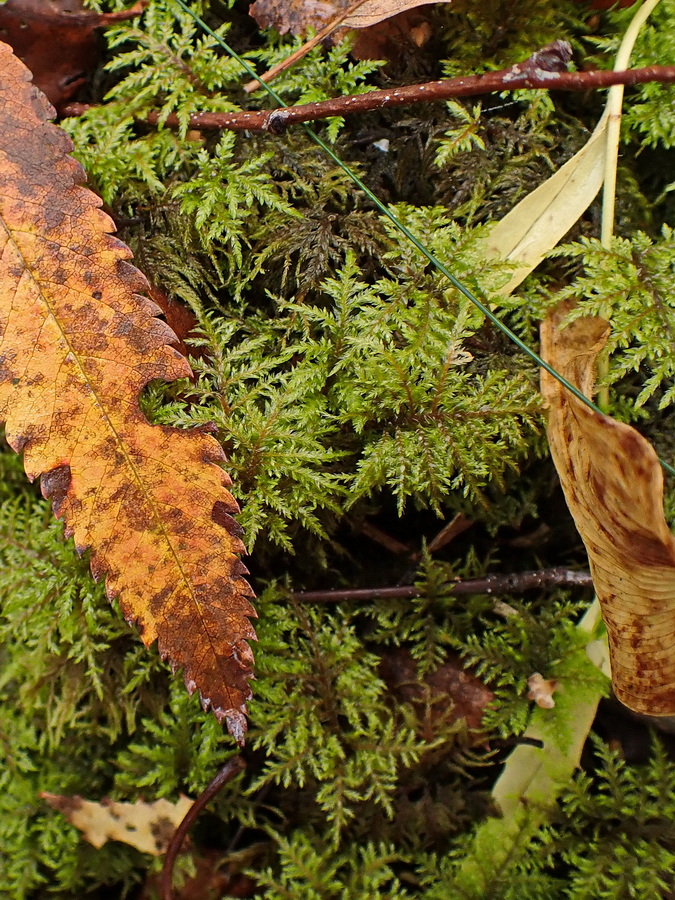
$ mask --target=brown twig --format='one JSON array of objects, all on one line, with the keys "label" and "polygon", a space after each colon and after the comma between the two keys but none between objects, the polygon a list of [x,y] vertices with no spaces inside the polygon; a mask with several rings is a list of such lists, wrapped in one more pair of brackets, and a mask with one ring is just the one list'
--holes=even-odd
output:
[{"label": "brown twig", "polygon": [[[650,82],[675,83],[675,66],[652,66],[622,71],[595,70],[584,72],[568,72],[564,70],[571,55],[570,46],[561,40],[535,53],[527,60],[510,68],[484,74],[464,76],[386,90],[375,90],[362,94],[344,96],[324,101],[260,111],[239,110],[225,113],[203,112],[192,114],[189,119],[189,128],[201,130],[222,130],[281,133],[291,125],[333,117],[399,106],[529,88],[583,92],[619,84],[634,85]],[[78,116],[91,107],[80,104],[70,104],[62,110],[62,117]],[[160,113],[154,110],[147,117],[148,124],[158,124]],[[175,113],[165,119],[168,126],[177,127],[180,121]]]},{"label": "brown twig", "polygon": [[433,553],[437,552],[473,525],[473,521],[469,519],[460,512],[455,515],[452,520],[443,527],[428,544],[428,549],[429,553]]},{"label": "brown twig", "polygon": [[223,786],[244,769],[246,764],[241,756],[237,755],[230,759],[217,774],[194,803],[183,819],[173,835],[167,849],[161,875],[160,892],[161,900],[173,900],[172,887],[173,870],[176,858],[190,829],[198,816],[209,801],[221,790]]},{"label": "brown twig", "polygon": [[[374,90],[360,95],[350,95],[323,101],[263,111],[237,111],[225,113],[201,112],[189,117],[190,128],[206,130],[213,129],[281,133],[291,125],[338,116],[412,104],[530,88],[573,91],[579,92],[607,87],[618,84],[635,85],[650,82],[675,83],[675,66],[653,66],[617,72],[604,70],[581,72],[566,72],[565,68],[571,56],[569,45],[560,40],[532,55],[528,60],[509,68],[480,75],[471,75],[385,90]],[[166,124],[173,127],[178,125],[178,117],[172,113],[166,120]],[[155,125],[159,119],[159,112],[151,112],[146,121]]]},{"label": "brown twig", "polygon": [[[519,593],[527,590],[540,589],[544,590],[563,585],[582,587],[592,586],[591,573],[558,567],[549,569],[506,574],[493,574],[474,579],[459,580],[446,584],[447,592],[454,595],[483,594],[500,594]],[[406,585],[396,587],[296,592],[292,595],[300,602],[322,602],[329,603],[347,601],[366,601],[378,599],[393,599],[417,597],[422,593],[420,587],[413,585]]]},{"label": "brown twig", "polygon": [[365,536],[384,547],[392,553],[398,555],[407,556],[411,556],[411,547],[400,541],[382,530],[368,520],[364,520],[361,525],[360,531]]}]

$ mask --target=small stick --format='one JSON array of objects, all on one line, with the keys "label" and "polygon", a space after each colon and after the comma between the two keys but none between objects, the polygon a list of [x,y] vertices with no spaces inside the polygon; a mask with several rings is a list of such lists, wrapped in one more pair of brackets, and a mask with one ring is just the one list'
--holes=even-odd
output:
[{"label": "small stick", "polygon": [[[534,88],[583,92],[618,84],[635,85],[650,82],[675,83],[675,66],[651,66],[618,72],[606,70],[583,72],[552,71],[540,65],[545,51],[540,51],[525,62],[500,71],[477,75],[471,75],[384,90],[374,90],[361,94],[344,96],[322,101],[264,111],[238,111],[226,113],[203,112],[190,115],[189,124],[192,129],[226,129],[230,130],[281,133],[291,125],[338,116],[460,97]],[[171,113],[166,120],[167,125],[174,127],[179,124],[177,115]],[[146,120],[154,125],[159,119],[159,112],[151,112]]]},{"label": "small stick", "polygon": [[[474,579],[459,580],[449,583],[445,587],[449,594],[458,595],[481,594],[507,594],[536,589],[547,589],[564,585],[583,587],[593,586],[590,572],[571,570],[561,567],[548,569],[506,574],[493,574]],[[331,603],[347,601],[367,601],[379,599],[395,599],[416,597],[422,593],[420,587],[413,585],[395,587],[295,592],[292,597],[301,602],[320,602]]]},{"label": "small stick", "polygon": [[[189,128],[199,130],[222,130],[280,133],[293,124],[417,103],[447,100],[452,98],[518,90],[525,88],[583,92],[619,84],[631,86],[650,82],[675,83],[675,66],[651,66],[623,71],[597,70],[585,72],[567,72],[545,67],[552,65],[551,59],[563,59],[562,53],[557,56],[544,48],[524,62],[506,69],[479,75],[471,75],[385,90],[375,90],[357,95],[349,95],[318,102],[260,111],[239,110],[225,113],[203,112],[190,115]],[[61,111],[63,117],[80,115],[90,107],[80,104],[70,104]],[[152,110],[145,119],[148,124],[157,124],[160,113]],[[170,114],[165,121],[168,126],[176,127],[180,124],[177,114]],[[563,42],[554,42],[563,46],[563,50],[569,46]]]},{"label": "small stick", "polygon": [[181,849],[186,836],[198,816],[209,801],[219,792],[222,787],[245,768],[246,764],[241,755],[236,755],[228,761],[207,786],[188,811],[173,835],[167,849],[161,875],[160,892],[161,900],[173,900],[172,883],[173,870],[176,858]]},{"label": "small stick", "polygon": [[409,546],[383,531],[375,525],[367,520],[364,520],[361,525],[361,533],[375,542],[384,547],[392,553],[397,555],[410,556],[412,550]]},{"label": "small stick", "polygon": [[460,512],[455,515],[452,520],[443,527],[430,542],[428,546],[429,553],[434,553],[441,549],[473,525],[473,521],[469,519]]}]

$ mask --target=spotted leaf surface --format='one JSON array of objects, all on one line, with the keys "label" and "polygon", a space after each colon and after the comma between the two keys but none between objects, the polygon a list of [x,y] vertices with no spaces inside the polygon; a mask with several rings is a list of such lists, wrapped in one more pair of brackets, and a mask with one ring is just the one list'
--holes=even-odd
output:
[{"label": "spotted leaf surface", "polygon": [[[663,474],[654,448],[634,428],[588,408],[547,373],[542,372],[542,389],[549,408],[547,430],[551,451],[569,507],[588,554],[593,580],[608,632],[613,686],[618,698],[633,711],[654,715],[675,714],[675,541],[663,513]],[[597,317],[577,319],[565,328],[559,328],[570,307],[561,306],[542,324],[542,350],[545,359],[589,398],[593,392],[596,360],[608,337],[609,323]]]},{"label": "spotted leaf surface", "polygon": [[0,411],[9,444],[22,454],[29,479],[41,478],[42,489],[80,552],[90,550],[93,577],[105,577],[108,597],[118,596],[126,619],[137,624],[147,646],[157,639],[160,653],[183,672],[189,692],[199,690],[203,701],[241,742],[246,728],[245,711],[252,660],[247,640],[256,636],[248,618],[254,614],[245,568],[237,555],[244,549],[233,517],[239,508],[227,488],[232,483],[220,467],[225,455],[210,434],[149,425],[137,402],[141,391],[152,379],[171,380],[191,374],[187,361],[170,345],[176,336],[156,315],[160,311],[144,294],[149,285],[129,262],[130,250],[110,234],[114,224],[100,209],[100,199],[82,185],[85,175],[70,155],[70,138],[48,121],[54,110],[30,81],[30,74],[5,43],[0,46]]}]

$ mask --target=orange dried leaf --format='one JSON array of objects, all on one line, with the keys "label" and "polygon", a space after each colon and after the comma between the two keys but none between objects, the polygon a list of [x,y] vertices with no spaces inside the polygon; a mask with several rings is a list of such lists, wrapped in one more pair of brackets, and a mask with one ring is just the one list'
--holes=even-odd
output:
[{"label": "orange dried leaf", "polygon": [[[633,428],[589,409],[547,373],[542,371],[542,390],[549,409],[547,431],[550,447],[568,505],[587,550],[594,584],[608,632],[613,685],[618,698],[633,711],[653,715],[675,714],[675,539],[670,531],[663,512],[663,475],[656,453],[650,444]],[[610,325],[601,318],[580,318],[561,330],[559,326],[571,307],[560,306],[542,325],[542,352],[545,360],[589,397],[593,394],[596,358],[607,340]]]},{"label": "orange dried leaf", "polygon": [[196,429],[188,432],[148,424],[139,407],[138,394],[153,379],[171,380],[191,374],[186,360],[168,344],[176,338],[167,325],[155,317],[159,308],[140,293],[148,290],[144,276],[128,263],[130,249],[109,234],[114,224],[99,208],[101,200],[81,185],[85,173],[68,154],[72,147],[67,135],[47,121],[54,112],[42,94],[30,84],[30,73],[5,44],[0,46],[0,417],[5,421],[7,442],[18,452],[23,451],[26,472],[31,481],[40,475],[43,494],[49,498],[80,553],[90,548],[93,577],[105,576],[108,597],[118,596],[126,619],[137,623],[146,646],[157,639],[161,655],[183,671],[189,692],[199,689],[204,707],[211,707],[239,741],[243,740],[252,656],[246,640],[256,637],[248,618],[255,614],[249,600],[252,594],[243,576],[247,571],[236,555],[244,550],[232,516],[239,508],[226,488],[231,482],[219,465],[225,456],[214,438]]},{"label": "orange dried leaf", "polygon": [[85,839],[98,849],[111,840],[126,843],[145,853],[158,856],[165,853],[174,833],[194,803],[190,798],[183,796],[174,804],[162,798],[149,804],[139,800],[133,803],[104,800],[100,802],[89,801],[77,796],[64,796],[43,792],[40,796],[53,808],[61,812],[72,825],[82,832]]}]

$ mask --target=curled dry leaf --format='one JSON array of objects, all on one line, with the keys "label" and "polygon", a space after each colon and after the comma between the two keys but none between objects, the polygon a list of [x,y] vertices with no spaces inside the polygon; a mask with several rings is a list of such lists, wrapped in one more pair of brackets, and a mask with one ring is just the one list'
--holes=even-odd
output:
[{"label": "curled dry leaf", "polygon": [[[654,715],[675,714],[675,539],[670,531],[663,512],[663,475],[655,450],[635,429],[587,407],[547,373],[542,371],[542,389],[548,408],[547,432],[551,451],[572,516],[587,550],[593,580],[608,632],[613,687],[618,698],[633,711]],[[571,307],[562,304],[542,323],[542,353],[547,362],[590,398],[594,385],[596,358],[606,343],[610,325],[601,318],[579,318],[561,330],[559,326]]]},{"label": "curled dry leaf", "polygon": [[40,475],[42,489],[80,553],[90,548],[93,577],[105,576],[108,597],[118,596],[126,619],[137,623],[147,646],[157,639],[160,653],[183,672],[189,692],[199,689],[204,707],[210,707],[241,743],[244,737],[252,658],[247,640],[256,637],[248,617],[254,615],[245,567],[236,555],[244,550],[233,515],[239,508],[226,486],[232,483],[220,467],[225,455],[215,439],[201,430],[183,431],[149,424],[139,408],[138,394],[153,379],[171,380],[192,374],[188,363],[170,344],[176,336],[158,317],[159,308],[141,294],[149,288],[142,274],[128,263],[130,249],[110,235],[113,222],[99,209],[100,199],[81,185],[85,173],[68,154],[72,147],[67,135],[46,120],[54,113],[42,94],[30,84],[30,74],[4,43],[0,46],[0,417],[5,421],[7,442],[18,452],[23,451],[25,469],[31,481]]},{"label": "curled dry leaf", "polygon": [[88,801],[78,796],[64,796],[43,792],[40,796],[53,808],[62,813],[70,823],[83,833],[84,838],[98,849],[111,840],[124,842],[143,852],[155,855],[164,854],[176,829],[192,806],[194,801],[184,795],[174,804],[163,798],[148,804],[140,800],[132,803],[111,801],[106,799],[99,802]]}]

